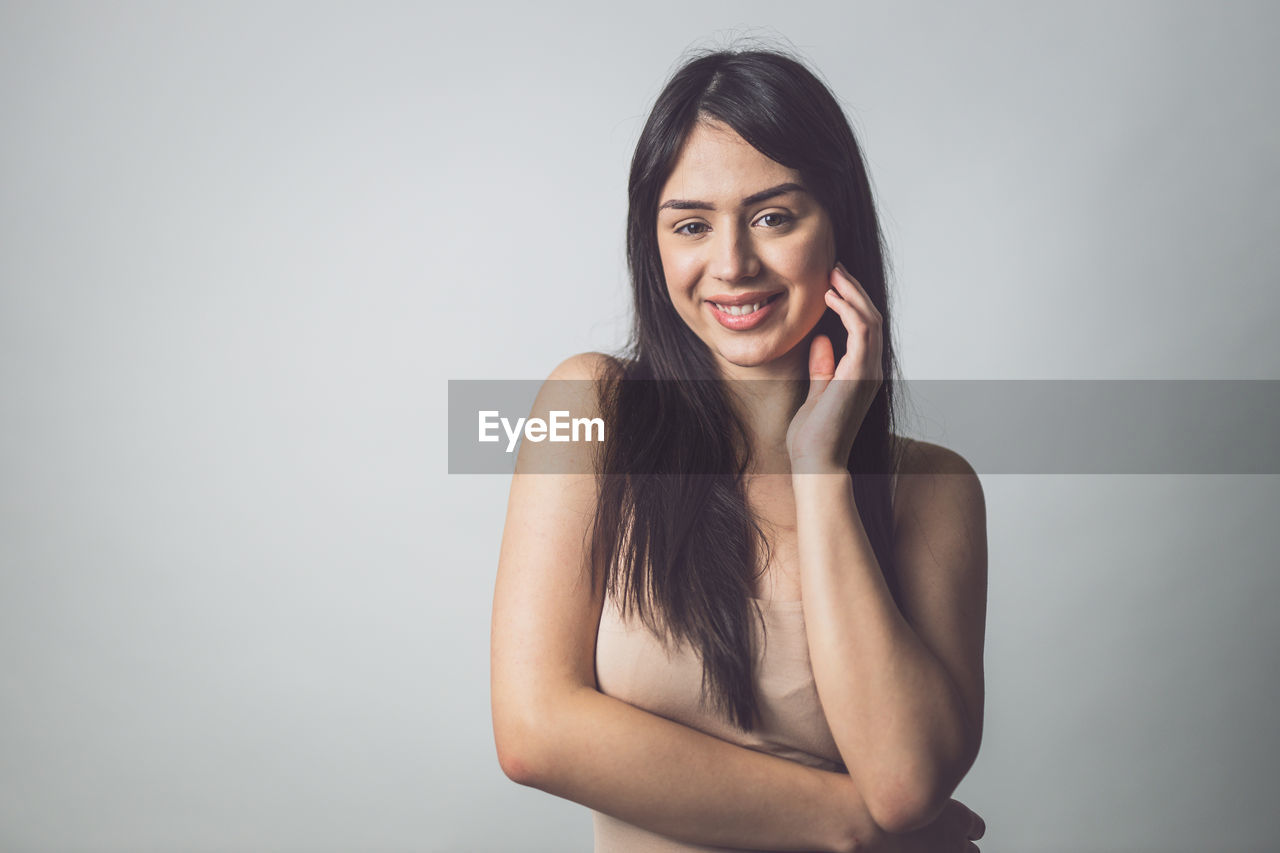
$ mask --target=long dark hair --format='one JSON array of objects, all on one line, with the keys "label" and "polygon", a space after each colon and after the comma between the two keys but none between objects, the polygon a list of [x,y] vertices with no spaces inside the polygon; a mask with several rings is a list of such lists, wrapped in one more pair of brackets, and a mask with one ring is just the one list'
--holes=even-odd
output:
[{"label": "long dark hair", "polygon": [[[755,652],[750,620],[761,616],[751,597],[756,564],[769,565],[768,542],[748,507],[743,479],[749,464],[745,431],[719,381],[712,353],[675,311],[667,291],[657,241],[657,208],[660,192],[675,165],[683,143],[697,122],[712,119],[726,124],[767,157],[797,171],[832,220],[837,257],[865,289],[883,317],[883,383],[858,433],[849,460],[858,510],[890,589],[896,594],[892,562],[892,512],[888,477],[897,467],[892,439],[894,359],[882,239],[863,158],[842,108],[825,85],[801,62],[775,50],[703,52],[681,65],[660,94],[643,129],[630,166],[627,250],[635,307],[631,343],[601,387],[607,437],[598,463],[600,491],[591,544],[593,579],[628,612],[634,612],[664,641],[686,640],[703,662],[703,697],[741,729],[751,730],[759,718],[751,674]],[[838,316],[828,308],[814,330],[831,338],[837,362],[845,352],[848,336]]]}]

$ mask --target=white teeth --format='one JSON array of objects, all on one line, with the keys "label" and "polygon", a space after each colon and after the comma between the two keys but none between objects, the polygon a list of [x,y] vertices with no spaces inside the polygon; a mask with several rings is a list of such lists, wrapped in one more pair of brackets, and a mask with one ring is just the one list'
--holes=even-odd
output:
[{"label": "white teeth", "polygon": [[764,302],[754,304],[737,306],[717,305],[718,308],[725,313],[734,316],[741,316],[753,313],[761,308]]}]

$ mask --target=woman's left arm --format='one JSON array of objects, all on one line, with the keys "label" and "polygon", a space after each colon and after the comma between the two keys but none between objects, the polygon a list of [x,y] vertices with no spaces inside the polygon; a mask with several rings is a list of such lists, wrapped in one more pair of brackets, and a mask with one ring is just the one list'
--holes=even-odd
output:
[{"label": "woman's left arm", "polygon": [[881,384],[881,317],[859,284],[840,267],[834,272],[826,303],[839,314],[850,335],[848,349],[837,366],[828,339],[816,337],[810,351],[810,393],[787,433],[797,517],[801,587],[811,664],[824,713],[843,760],[876,823],[889,832],[904,832],[928,823],[940,812],[976,757],[981,737],[983,710],[983,652],[986,598],[985,506],[981,484],[970,466],[958,454],[934,445],[912,441],[897,486],[894,558],[900,601],[895,603],[858,512],[850,476],[844,465],[866,412]]},{"label": "woman's left arm", "polygon": [[817,689],[836,744],[876,823],[890,832],[903,832],[928,823],[939,813],[976,757],[981,737],[983,709],[983,646],[986,587],[985,509],[980,482],[960,457],[937,447],[935,459],[956,469],[954,474],[932,472],[900,476],[897,497],[905,515],[896,535],[896,565],[902,608],[893,599],[858,514],[849,473],[794,475],[802,594],[809,649]]}]

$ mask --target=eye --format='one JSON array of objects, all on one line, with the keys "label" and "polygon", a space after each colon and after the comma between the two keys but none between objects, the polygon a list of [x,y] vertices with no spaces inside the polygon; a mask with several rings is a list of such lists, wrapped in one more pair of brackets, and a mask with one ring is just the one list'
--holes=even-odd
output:
[{"label": "eye", "polygon": [[780,212],[769,212],[761,216],[756,223],[761,224],[768,228],[779,228],[790,223],[794,219],[791,216]]},{"label": "eye", "polygon": [[685,229],[698,228],[706,228],[706,224],[701,222],[694,221],[685,224],[675,229],[675,234],[682,234],[688,236],[693,236],[705,232],[699,231],[690,231]]}]

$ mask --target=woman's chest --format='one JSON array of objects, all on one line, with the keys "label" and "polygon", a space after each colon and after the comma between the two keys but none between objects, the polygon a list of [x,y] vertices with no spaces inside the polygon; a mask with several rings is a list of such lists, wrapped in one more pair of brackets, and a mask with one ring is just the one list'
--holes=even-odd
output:
[{"label": "woman's chest", "polygon": [[765,552],[759,555],[754,575],[755,581],[753,596],[758,599],[776,601],[797,601],[801,599],[796,511],[790,476],[774,475],[761,475],[747,480],[745,488],[747,503],[765,538],[766,546]]},{"label": "woman's chest", "polygon": [[605,602],[597,637],[595,664],[597,687],[602,693],[728,741],[828,770],[840,769],[840,755],[823,714],[809,657],[803,611],[798,601],[762,602],[759,618],[751,614],[752,685],[758,704],[759,724],[748,732],[735,727],[724,712],[714,708],[704,690],[702,661],[687,641],[665,644],[634,615],[624,615],[611,598]]}]

